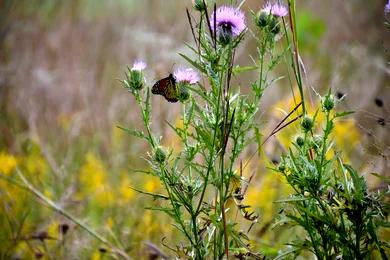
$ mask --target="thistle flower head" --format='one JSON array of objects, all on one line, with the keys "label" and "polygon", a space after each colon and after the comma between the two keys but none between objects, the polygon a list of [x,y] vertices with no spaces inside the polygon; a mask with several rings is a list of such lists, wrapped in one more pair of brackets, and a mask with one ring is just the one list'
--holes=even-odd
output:
[{"label": "thistle flower head", "polygon": [[138,61],[135,61],[132,68],[131,67],[131,71],[141,71],[145,69],[146,68],[146,64],[145,62],[141,60],[136,60]]},{"label": "thistle flower head", "polygon": [[146,67],[146,63],[143,61],[139,60],[134,62],[132,68],[130,69],[126,75],[127,79],[124,82],[124,86],[134,92],[138,91],[142,89],[145,83],[144,75],[143,71]]},{"label": "thistle flower head", "polygon": [[[210,18],[211,28],[213,30],[216,28],[218,34],[228,34],[231,36],[235,37],[239,35],[246,28],[245,17],[244,13],[238,9],[228,6],[220,6],[216,11],[216,13],[213,13]],[[215,16],[216,23],[214,26],[214,17]]]},{"label": "thistle flower head", "polygon": [[286,6],[280,3],[276,3],[266,2],[266,3],[263,8],[262,11],[268,14],[272,14],[274,16],[283,17],[287,15],[288,14],[288,10]]},{"label": "thistle flower head", "polygon": [[384,10],[385,14],[390,14],[390,0],[389,0],[387,4],[385,6]]},{"label": "thistle flower head", "polygon": [[194,84],[198,83],[200,79],[198,73],[191,68],[179,68],[174,72],[174,76],[177,82],[184,82],[190,84]]}]

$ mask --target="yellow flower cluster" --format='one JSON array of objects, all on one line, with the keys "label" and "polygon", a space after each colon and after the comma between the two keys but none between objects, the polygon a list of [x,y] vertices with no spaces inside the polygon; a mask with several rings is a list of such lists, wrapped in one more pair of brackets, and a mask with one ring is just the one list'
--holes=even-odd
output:
[{"label": "yellow flower cluster", "polygon": [[84,164],[81,168],[79,174],[79,179],[81,186],[80,194],[81,198],[86,197],[91,199],[97,206],[104,207],[113,205],[115,196],[111,186],[107,177],[107,173],[105,168],[101,160],[97,159],[92,153],[88,153]]},{"label": "yellow flower cluster", "polygon": [[7,175],[8,175],[16,168],[17,164],[17,159],[12,155],[8,154],[4,151],[0,153],[0,173]]}]

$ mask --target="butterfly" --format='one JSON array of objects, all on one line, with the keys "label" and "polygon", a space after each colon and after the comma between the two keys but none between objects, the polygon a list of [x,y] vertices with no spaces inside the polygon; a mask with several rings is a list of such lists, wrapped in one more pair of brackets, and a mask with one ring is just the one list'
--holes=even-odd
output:
[{"label": "butterfly", "polygon": [[176,84],[176,80],[173,74],[169,74],[169,76],[159,80],[153,85],[152,90],[152,94],[160,95],[164,96],[167,101],[173,103],[178,102]]}]

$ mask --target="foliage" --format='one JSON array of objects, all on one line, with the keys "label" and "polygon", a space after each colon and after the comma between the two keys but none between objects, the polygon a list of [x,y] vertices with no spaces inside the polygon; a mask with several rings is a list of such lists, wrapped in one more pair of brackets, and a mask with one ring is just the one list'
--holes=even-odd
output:
[{"label": "foliage", "polygon": [[[284,174],[277,174],[278,154],[293,145],[283,157],[284,171],[294,162],[307,172],[318,162],[322,147],[315,149],[314,143],[324,142],[320,127],[329,120],[324,112],[319,112],[302,96],[312,91],[303,83],[301,73],[306,73],[300,53],[313,53],[322,59],[323,41],[319,41],[327,27],[333,28],[308,10],[295,13],[295,1],[290,1],[290,14],[284,18],[271,16],[269,11],[252,12],[254,26],[231,39],[214,33],[212,3],[221,1],[193,1],[196,12],[189,12],[191,30],[175,34],[173,38],[178,45],[186,35],[193,35],[193,42],[181,56],[203,77],[198,84],[176,83],[179,104],[156,102],[159,97],[150,96],[151,85],[144,82],[144,76],[150,77],[150,71],[139,73],[130,82],[131,68],[123,84],[132,92],[141,108],[141,122],[133,118],[137,111],[132,99],[129,106],[113,79],[130,57],[151,53],[147,58],[156,65],[153,71],[158,71],[158,62],[172,62],[173,50],[182,48],[172,44],[167,34],[166,18],[173,24],[187,15],[181,7],[190,3],[124,0],[97,4],[90,0],[60,1],[44,0],[37,3],[26,1],[5,1],[1,10],[0,47],[4,57],[1,61],[0,112],[0,259],[140,259],[181,257],[186,258],[233,258],[284,258],[313,256],[314,246],[318,248],[318,257],[356,255],[379,258],[386,248],[389,235],[387,228],[388,197],[384,191],[374,192],[372,182],[367,189],[362,178],[367,170],[354,170],[350,165],[367,156],[359,154],[363,137],[353,120],[335,120],[327,140],[323,173],[318,181],[327,184],[312,195],[307,174],[293,180],[309,185],[296,191]],[[299,119],[310,114],[313,121],[312,130],[304,134]],[[273,108],[269,118],[266,109],[274,95],[280,100]],[[164,114],[181,110],[180,116],[167,123]],[[329,218],[344,221],[345,227],[329,226]],[[254,44],[258,53],[245,61],[241,54],[251,53]],[[122,126],[131,119],[130,128],[115,127],[118,121]],[[245,10],[252,3],[241,1],[240,9]],[[377,173],[382,185],[389,180]],[[303,207],[304,200],[317,215]],[[314,68],[325,75],[329,68]],[[302,216],[307,213],[309,220],[302,225]],[[333,47],[326,57],[335,57]],[[356,231],[360,237],[360,249],[356,241]],[[286,68],[282,77],[273,77]],[[155,121],[166,122],[162,129]],[[267,89],[276,83],[280,89]],[[318,198],[322,201],[326,211],[321,208]],[[271,128],[276,119],[279,127]],[[154,24],[153,28],[145,30],[148,24]],[[274,201],[293,194],[283,201]],[[375,35],[370,34],[371,41],[375,41]],[[379,3],[369,6],[375,9]]]},{"label": "foliage", "polygon": [[[236,213],[240,212],[243,218],[255,224],[258,219],[257,213],[249,211],[249,206],[242,203],[245,193],[244,188],[246,180],[242,174],[242,160],[240,156],[248,145],[257,140],[260,147],[259,129],[254,120],[264,91],[272,83],[267,76],[279,62],[283,53],[277,53],[275,48],[276,36],[281,30],[281,20],[270,14],[253,35],[258,45],[259,59],[250,67],[241,67],[235,64],[235,51],[244,38],[246,30],[233,34],[234,29],[224,29],[224,21],[217,23],[220,13],[230,12],[232,21],[227,26],[241,25],[239,12],[224,6],[209,16],[207,8],[199,8],[200,23],[192,21],[189,12],[188,16],[196,47],[188,46],[193,53],[192,57],[179,54],[203,75],[205,80],[196,84],[185,84],[191,92],[189,99],[181,100],[181,126],[177,127],[167,122],[181,142],[181,151],[173,151],[162,146],[161,139],[153,133],[151,126],[152,97],[149,87],[141,89],[137,86],[144,85],[135,64],[126,74],[126,78],[123,82],[124,87],[132,93],[140,107],[145,130],[123,129],[129,133],[150,143],[151,151],[146,158],[150,165],[152,173],[159,177],[165,191],[164,195],[147,193],[157,199],[167,201],[159,207],[152,208],[166,213],[174,220],[176,228],[187,238],[187,243],[175,250],[178,257],[189,257],[197,259],[227,257],[232,254],[238,257],[251,256],[259,259],[259,254],[251,251],[251,246],[245,233],[237,229],[237,223],[231,211],[236,207]],[[239,87],[233,88],[232,77],[249,70],[256,70],[259,76],[258,80],[250,85],[251,94],[242,94]],[[179,92],[183,86],[177,86],[171,76],[156,83],[153,87],[152,93],[162,93],[168,101],[175,102],[174,92]],[[197,28],[192,27],[194,23],[199,24]],[[156,90],[164,87],[168,90]]]},{"label": "foliage", "polygon": [[381,255],[382,259],[387,259],[386,250],[389,246],[388,242],[380,240],[378,233],[381,227],[388,227],[387,213],[382,204],[384,197],[388,195],[388,191],[369,192],[365,179],[357,173],[353,167],[343,162],[341,152],[330,154],[333,144],[330,136],[338,118],[345,116],[348,112],[340,113],[334,112],[334,97],[330,93],[322,99],[322,112],[317,111],[312,122],[316,125],[317,112],[325,114],[326,121],[321,134],[317,134],[302,120],[302,133],[293,143],[293,148],[289,150],[276,170],[283,174],[294,191],[287,199],[282,200],[278,203],[286,203],[287,207],[280,216],[279,223],[287,223],[293,226],[301,226],[306,232],[304,237],[295,239],[291,244],[292,249],[284,253],[281,257],[290,254],[297,256],[306,251],[313,253],[319,259],[363,259]]}]

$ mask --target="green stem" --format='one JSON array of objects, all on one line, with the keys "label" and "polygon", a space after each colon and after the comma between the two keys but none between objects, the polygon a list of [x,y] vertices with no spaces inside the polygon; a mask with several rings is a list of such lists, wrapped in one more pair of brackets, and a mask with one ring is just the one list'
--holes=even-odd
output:
[{"label": "green stem", "polygon": [[[204,181],[203,187],[199,201],[195,214],[198,215],[201,209],[201,207],[204,197],[207,186],[208,185],[208,181],[211,169],[213,165],[214,159],[215,149],[217,130],[218,132],[219,112],[220,107],[218,104],[217,108],[215,121],[216,120],[213,131],[213,139],[212,144],[210,149],[210,153],[208,163],[206,175]],[[218,97],[217,104],[221,103],[220,102],[221,96],[221,88],[218,88]]]}]

